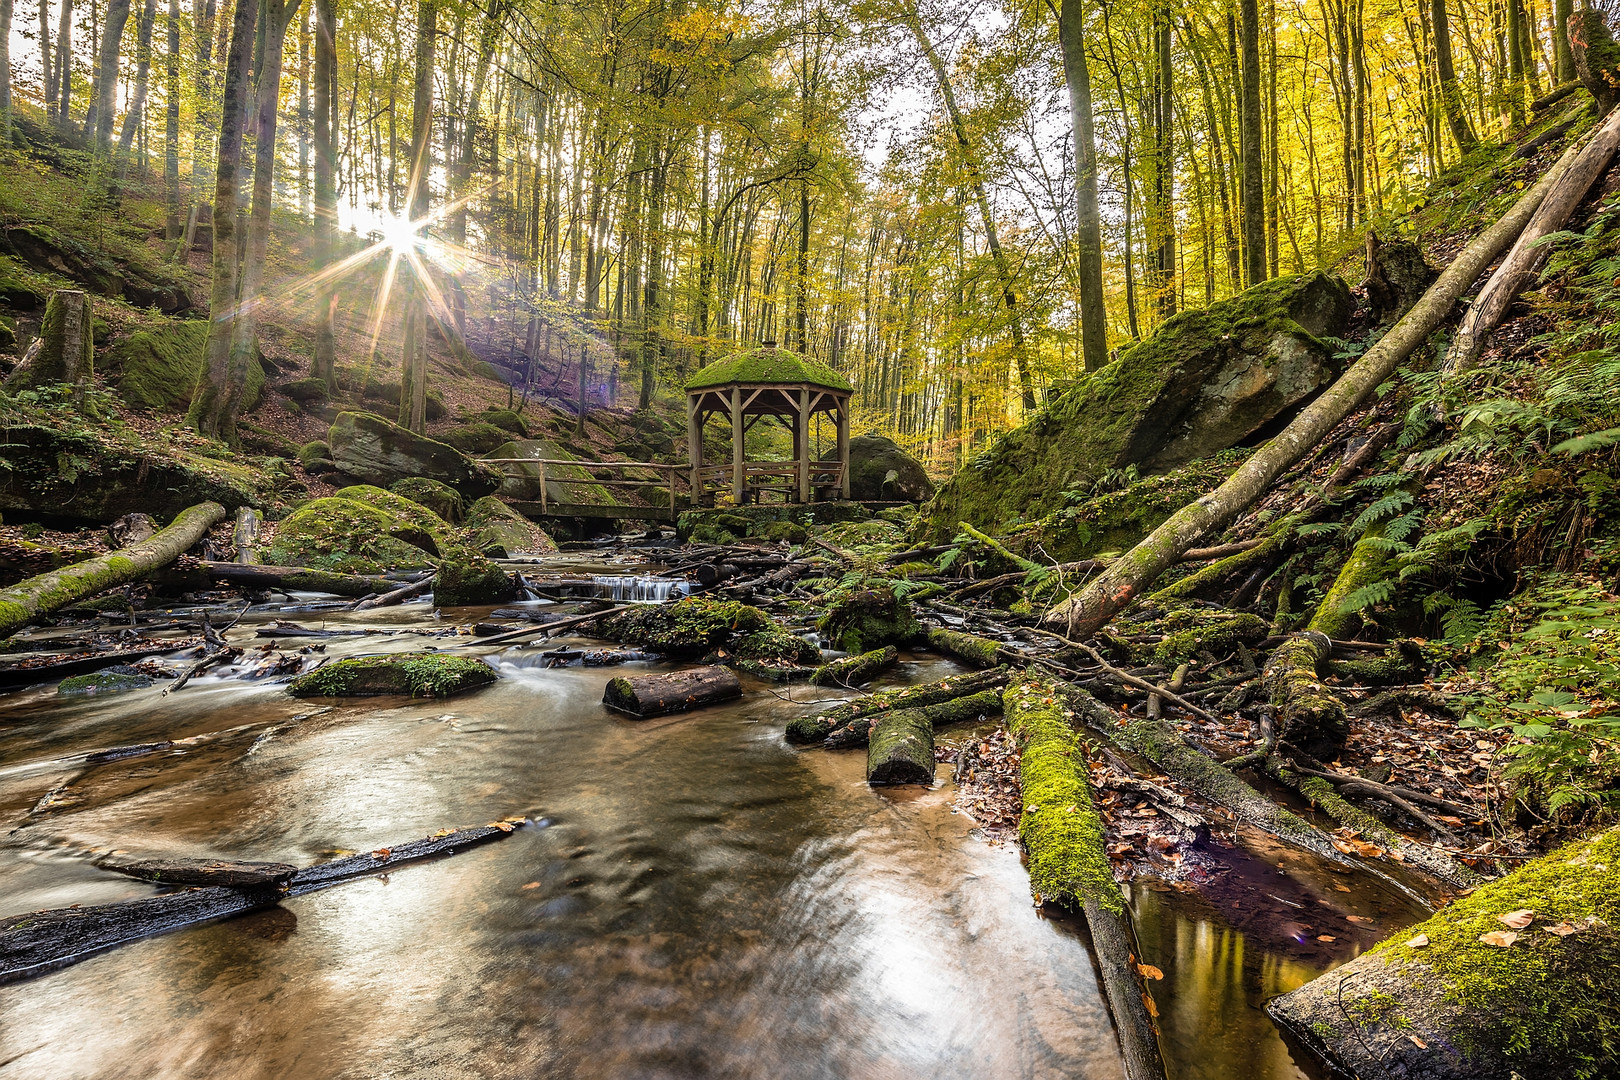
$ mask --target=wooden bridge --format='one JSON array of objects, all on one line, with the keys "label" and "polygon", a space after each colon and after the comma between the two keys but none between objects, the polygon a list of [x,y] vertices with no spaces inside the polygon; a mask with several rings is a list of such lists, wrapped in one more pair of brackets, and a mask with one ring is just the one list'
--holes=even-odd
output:
[{"label": "wooden bridge", "polygon": [[[597,462],[562,459],[524,458],[481,458],[483,462],[534,481],[539,499],[510,501],[513,508],[531,518],[558,517],[610,520],[674,520],[690,503],[689,497],[678,490],[678,482],[686,482],[691,470],[689,465],[646,462]],[[587,487],[638,489],[645,494],[650,488],[662,488],[667,494],[667,503],[660,505],[631,505],[612,501],[596,502],[577,501],[575,497],[553,498],[549,490],[551,484],[558,485],[563,496],[575,496],[570,488]],[[631,479],[624,474],[631,470],[643,470],[662,474],[662,479]],[[526,467],[520,471],[508,468],[513,465]],[[576,475],[582,470],[587,476]]]}]

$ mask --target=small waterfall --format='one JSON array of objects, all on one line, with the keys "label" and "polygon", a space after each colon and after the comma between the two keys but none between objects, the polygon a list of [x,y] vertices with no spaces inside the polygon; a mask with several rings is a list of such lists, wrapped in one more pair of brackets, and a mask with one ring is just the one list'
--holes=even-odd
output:
[{"label": "small waterfall", "polygon": [[675,579],[622,575],[593,575],[592,581],[599,597],[619,603],[640,602],[652,602],[661,603],[673,596],[685,595],[689,590],[689,583]]}]

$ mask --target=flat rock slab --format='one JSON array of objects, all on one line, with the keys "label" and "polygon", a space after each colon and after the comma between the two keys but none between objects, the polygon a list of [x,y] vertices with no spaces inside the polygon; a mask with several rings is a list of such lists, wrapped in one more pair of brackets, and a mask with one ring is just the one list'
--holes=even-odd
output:
[{"label": "flat rock slab", "polygon": [[100,860],[97,866],[143,880],[167,884],[220,886],[238,889],[272,889],[284,887],[299,869],[296,865],[275,862],[191,859],[129,860],[112,857]]},{"label": "flat rock slab", "polygon": [[610,680],[604,694],[603,703],[608,707],[638,718],[646,718],[681,712],[742,697],[741,685],[735,674],[724,667],[706,666],[676,672],[622,677]]}]

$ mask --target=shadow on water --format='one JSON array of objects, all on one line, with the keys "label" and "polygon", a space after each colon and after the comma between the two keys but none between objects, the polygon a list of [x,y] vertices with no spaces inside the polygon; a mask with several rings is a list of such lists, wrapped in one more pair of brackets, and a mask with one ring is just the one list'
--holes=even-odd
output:
[{"label": "shadow on water", "polygon": [[[1080,925],[1034,909],[1016,852],[975,840],[970,820],[951,813],[949,779],[933,790],[874,793],[863,783],[863,755],[792,751],[781,739],[784,722],[826,692],[754,685],[743,702],[686,716],[634,723],[599,706],[608,671],[503,666],[507,679],[475,695],[438,703],[389,699],[311,705],[269,687],[205,680],[166,700],[149,690],[114,699],[64,702],[39,691],[8,697],[0,724],[0,914],[147,894],[148,887],[96,869],[91,856],[115,847],[141,854],[220,855],[307,862],[522,811],[538,823],[484,849],[288,901],[276,909],[127,946],[30,982],[0,988],[0,1077],[803,1077],[960,1078],[1121,1076],[1118,1054]],[[1301,983],[1336,958],[1241,930],[1196,897],[1137,888],[1133,894],[1144,957],[1166,971],[1157,993],[1173,1077],[1287,1078],[1300,1075],[1258,1006],[1265,996]],[[138,757],[88,763],[86,751],[161,739],[193,741]],[[940,677],[945,665],[930,659],[901,667],[906,681]]]}]

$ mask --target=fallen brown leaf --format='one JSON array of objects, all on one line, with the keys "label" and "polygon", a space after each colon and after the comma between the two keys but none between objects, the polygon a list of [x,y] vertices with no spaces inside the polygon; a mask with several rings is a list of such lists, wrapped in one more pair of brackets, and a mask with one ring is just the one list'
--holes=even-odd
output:
[{"label": "fallen brown leaf", "polygon": [[1520,909],[1497,916],[1500,921],[1510,928],[1516,930],[1527,928],[1534,920],[1535,912],[1530,909]]},{"label": "fallen brown leaf", "polygon": [[1331,943],[1336,941],[1335,937],[1331,935],[1318,935],[1316,939],[1318,941]]},{"label": "fallen brown leaf", "polygon": [[1140,974],[1147,978],[1155,980],[1162,980],[1164,977],[1163,971],[1156,966],[1138,963],[1136,966]]},{"label": "fallen brown leaf", "polygon": [[1420,934],[1408,940],[1405,944],[1410,948],[1423,948],[1429,946],[1429,937],[1425,934]]},{"label": "fallen brown leaf", "polygon": [[1494,931],[1482,935],[1478,940],[1482,943],[1502,948],[1508,948],[1518,939],[1519,935],[1511,931]]}]

